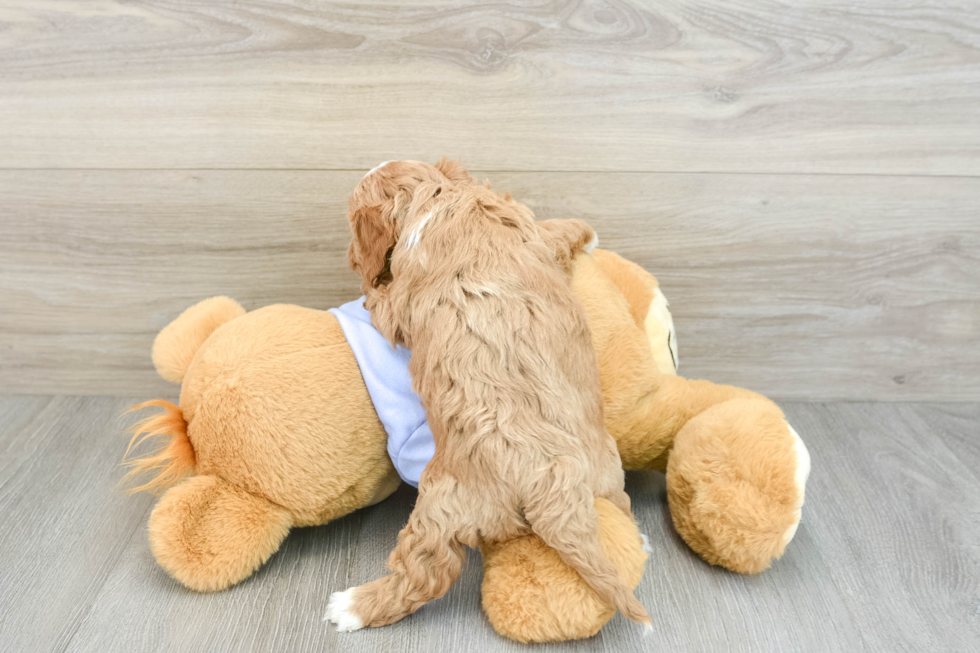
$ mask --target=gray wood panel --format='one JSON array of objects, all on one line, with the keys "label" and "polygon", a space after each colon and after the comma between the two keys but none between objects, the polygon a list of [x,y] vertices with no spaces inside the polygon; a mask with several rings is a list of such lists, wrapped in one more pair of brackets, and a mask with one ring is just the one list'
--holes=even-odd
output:
[{"label": "gray wood panel", "polygon": [[[869,176],[609,173],[494,173],[481,173],[531,205],[540,217],[578,217],[595,225],[603,245],[643,265],[660,279],[679,328],[681,374],[744,386],[779,397],[807,399],[890,399],[977,400],[980,390],[980,179]],[[346,263],[346,198],[362,172],[286,171],[0,171],[4,234],[0,242],[0,391],[18,393],[174,393],[177,389],[157,378],[148,357],[154,334],[190,304],[215,294],[229,294],[250,309],[281,301],[325,309],[358,296],[358,283]]]},{"label": "gray wood panel", "polygon": [[[972,651],[980,647],[980,553],[975,544],[980,536],[980,455],[976,435],[980,426],[980,404],[787,404],[783,408],[806,441],[813,461],[802,525],[782,560],[759,576],[745,577],[707,566],[681,542],[670,523],[662,474],[630,474],[627,484],[641,528],[650,535],[654,552],[637,594],[651,610],[655,632],[644,640],[639,628],[618,616],[591,640],[539,648],[546,651],[856,651]],[[0,651],[333,651],[517,651],[526,649],[495,635],[479,608],[480,560],[472,551],[462,578],[446,596],[392,627],[341,635],[319,621],[329,593],[383,574],[387,552],[411,508],[415,494],[405,486],[385,502],[323,527],[296,530],[269,564],[244,583],[218,595],[195,594],[174,583],[153,561],[144,530],[152,498],[124,496],[113,490],[124,445],[118,411],[131,401],[108,397],[71,398],[0,397],[0,403],[0,593]]]},{"label": "gray wood panel", "polygon": [[44,2],[11,0],[0,9],[0,167],[115,168],[369,168],[380,160],[458,155],[483,169],[978,174],[980,166],[980,14],[972,2],[887,0],[831,4],[792,0],[734,4],[723,0],[634,1],[326,3],[287,1]]},{"label": "gray wood panel", "polygon": [[152,496],[127,497],[113,490],[119,479],[119,460],[128,440],[120,433],[124,423],[118,415],[130,403],[116,398],[89,399],[76,397],[6,397],[0,400],[0,597],[0,651],[63,651],[87,616],[104,585],[135,533],[145,542],[145,524]]}]

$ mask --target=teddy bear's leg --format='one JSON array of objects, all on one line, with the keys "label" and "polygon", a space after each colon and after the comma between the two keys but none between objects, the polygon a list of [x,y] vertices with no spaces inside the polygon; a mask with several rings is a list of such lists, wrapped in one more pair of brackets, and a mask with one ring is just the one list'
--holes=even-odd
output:
[{"label": "teddy bear's leg", "polygon": [[[592,637],[612,617],[616,610],[604,604],[574,570],[563,562],[557,552],[548,546],[537,535],[529,535],[506,542],[482,546],[484,573],[482,588],[483,607],[492,625],[499,634],[523,642],[547,642]],[[646,556],[637,527],[622,511],[605,499],[599,498],[594,502],[599,518],[600,543],[605,554],[613,563],[630,588],[635,588],[642,577]]]},{"label": "teddy bear's leg", "polygon": [[691,419],[677,435],[667,464],[667,486],[670,509],[675,528],[688,544],[708,562],[742,573],[757,573],[769,567],[773,559],[780,557],[799,524],[810,462],[807,450],[778,407],[766,398],[732,398],[713,406]]},{"label": "teddy bear's leg", "polygon": [[169,574],[189,588],[199,591],[216,591],[224,589],[248,577],[278,549],[292,525],[292,518],[284,509],[213,476],[194,476],[167,491],[152,512],[149,523],[151,549],[158,562]]}]

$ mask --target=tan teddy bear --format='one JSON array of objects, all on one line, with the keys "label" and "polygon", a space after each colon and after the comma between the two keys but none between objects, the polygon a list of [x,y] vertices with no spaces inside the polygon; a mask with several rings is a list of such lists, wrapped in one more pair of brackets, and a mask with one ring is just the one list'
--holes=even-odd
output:
[{"label": "tan teddy bear", "polygon": [[[215,297],[189,308],[158,335],[153,350],[154,365],[164,378],[182,384],[179,406],[163,401],[147,402],[165,411],[136,424],[134,440],[158,434],[170,438],[163,450],[132,461],[134,475],[151,470],[154,477],[134,490],[166,490],[150,518],[150,544],[156,559],[170,574],[193,590],[217,591],[245,579],[277,550],[291,527],[323,524],[388,497],[401,482],[386,450],[387,437],[337,319],[331,313],[289,305],[270,306],[247,313],[231,298]],[[669,312],[655,279],[641,268],[612,253],[600,250],[576,257],[572,285],[586,312],[600,366],[607,429],[616,438],[625,469],[666,471],[670,510],[679,535],[707,561],[744,574],[761,571],[782,554],[799,522],[810,461],[805,448],[775,403],[751,391],[675,377],[676,344]],[[484,546],[483,607],[497,632],[520,641],[553,641],[593,636],[614,613],[536,536]],[[597,500],[604,550],[633,588],[639,583],[646,557],[636,527],[620,512],[602,499]]]}]

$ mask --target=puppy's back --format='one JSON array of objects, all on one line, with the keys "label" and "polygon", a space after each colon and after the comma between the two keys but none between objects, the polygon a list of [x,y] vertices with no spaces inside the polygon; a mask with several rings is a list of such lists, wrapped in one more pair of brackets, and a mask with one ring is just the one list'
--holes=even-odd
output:
[{"label": "puppy's back", "polygon": [[[580,440],[583,432],[597,432],[601,423],[600,394],[597,366],[584,313],[573,295],[567,276],[538,232],[531,210],[482,187],[468,187],[448,192],[420,208],[410,219],[404,247],[393,262],[394,276],[411,289],[411,301],[404,307],[411,312],[413,361],[422,368],[414,371],[429,387],[421,390],[427,395],[454,398],[454,406],[446,406],[446,415],[459,419],[490,419],[499,424],[501,416],[523,422],[535,420],[543,438],[565,437],[573,431]],[[462,429],[482,428],[480,424],[459,424]],[[468,413],[467,402],[478,408]]]}]

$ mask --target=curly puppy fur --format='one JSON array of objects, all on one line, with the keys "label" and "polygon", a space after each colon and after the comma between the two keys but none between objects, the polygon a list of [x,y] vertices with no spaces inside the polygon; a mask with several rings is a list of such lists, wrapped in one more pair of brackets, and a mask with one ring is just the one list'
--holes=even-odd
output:
[{"label": "curly puppy fur", "polygon": [[343,629],[392,624],[448,590],[464,563],[464,547],[506,541],[535,532],[562,556],[603,600],[634,621],[649,624],[650,618],[600,547],[595,497],[605,498],[631,518],[620,458],[614,441],[604,427],[597,363],[584,313],[573,294],[565,271],[575,250],[594,240],[593,229],[579,221],[556,221],[541,227],[527,207],[475,183],[458,163],[443,161],[434,166],[412,161],[390,162],[366,175],[350,199],[351,265],[360,275],[373,323],[390,342],[410,347],[413,384],[427,410],[437,449],[420,480],[418,501],[389,559],[391,575],[332,597],[327,617]]}]

